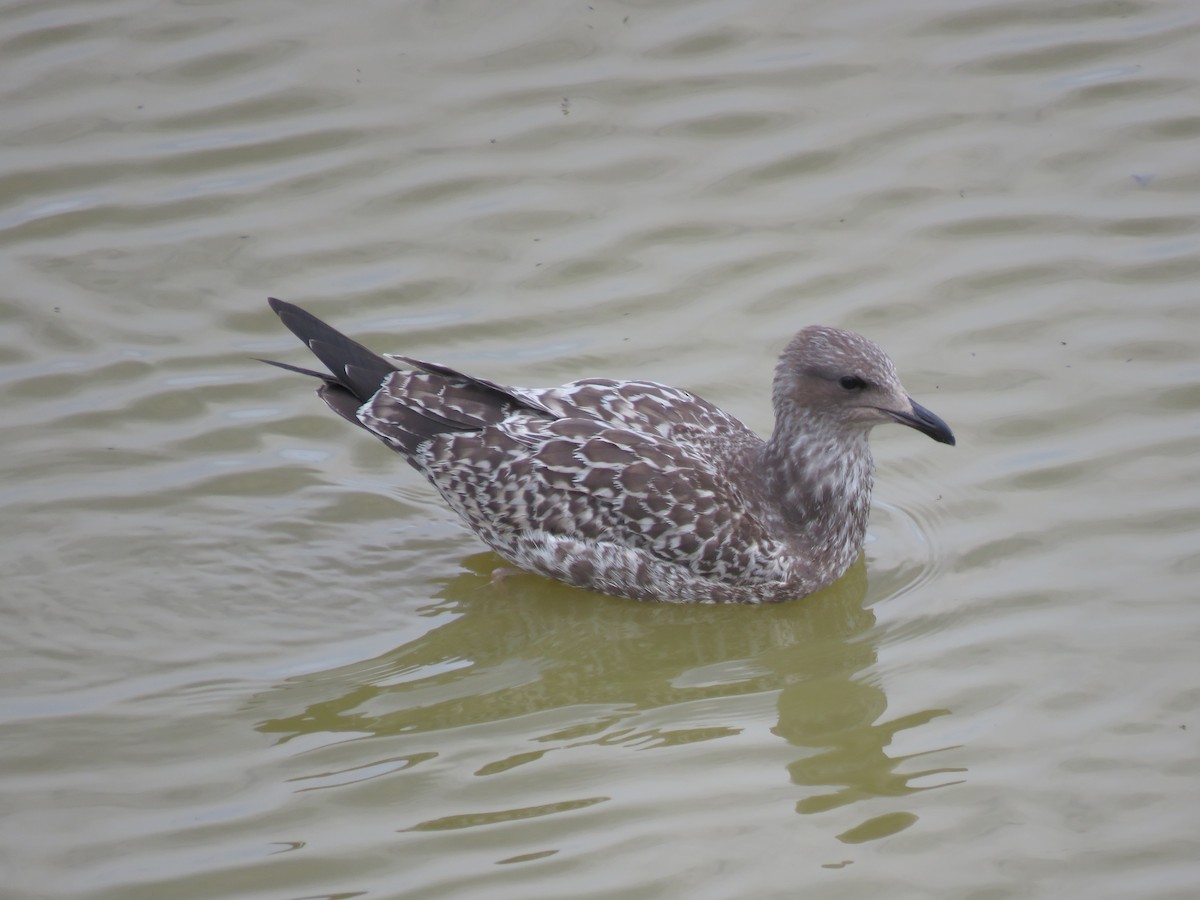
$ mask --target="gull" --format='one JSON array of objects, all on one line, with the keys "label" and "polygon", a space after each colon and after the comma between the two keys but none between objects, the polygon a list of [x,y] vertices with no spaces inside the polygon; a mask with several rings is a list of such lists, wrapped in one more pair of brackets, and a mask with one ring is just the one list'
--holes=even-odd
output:
[{"label": "gull", "polygon": [[332,411],[383,441],[423,475],[474,533],[512,566],[591,590],[627,598],[691,604],[772,603],[804,597],[839,579],[861,553],[875,471],[868,436],[878,424],[900,423],[946,445],[956,443],[949,425],[908,396],[888,355],[858,333],[821,325],[802,328],[780,355],[773,382],[774,431],[766,441],[730,414],[689,392],[650,381],[586,378],[553,388],[514,388],[411,357],[375,353],[299,307],[271,297],[268,305],[329,371],[320,372],[266,359],[262,362],[321,380],[317,393]]}]

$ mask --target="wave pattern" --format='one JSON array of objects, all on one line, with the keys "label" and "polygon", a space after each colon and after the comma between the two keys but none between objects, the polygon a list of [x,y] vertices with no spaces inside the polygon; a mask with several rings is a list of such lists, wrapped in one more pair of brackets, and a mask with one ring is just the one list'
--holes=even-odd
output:
[{"label": "wave pattern", "polygon": [[[40,897],[523,896],[746,896],[863,894],[1184,897],[1193,884],[1195,672],[1200,366],[1197,10],[1175,2],[697,2],[600,4],[444,2],[365,6],[28,0],[0,8],[0,442],[0,723],[7,889]],[[649,377],[690,388],[769,431],[768,381],[778,348],[798,326],[819,321],[868,332],[893,354],[914,393],[956,427],[954,451],[894,432],[877,435],[878,496],[864,561],[839,584],[804,602],[761,611],[666,609],[597,597],[525,576],[493,583],[495,563],[395,458],[330,417],[301,384],[250,359],[299,352],[262,302],[268,293],[304,303],[377,347],[462,366],[510,383],[551,384],[588,374]]]}]

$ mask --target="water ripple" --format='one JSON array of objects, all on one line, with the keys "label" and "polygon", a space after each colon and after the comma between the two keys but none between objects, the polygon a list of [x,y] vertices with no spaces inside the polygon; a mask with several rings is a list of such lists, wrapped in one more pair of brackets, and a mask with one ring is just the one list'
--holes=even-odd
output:
[{"label": "water ripple", "polygon": [[[8,728],[0,782],[14,857],[5,885],[21,894],[107,897],[324,895],[567,896],[585,882],[599,895],[824,894],[977,895],[1146,895],[1195,871],[1183,835],[1194,818],[1194,671],[1200,325],[1193,294],[1200,267],[1194,54],[1200,18],[1183,2],[734,4],[719,0],[628,6],[457,2],[365,6],[37,1],[0,8],[0,270],[0,457],[5,586],[0,604],[0,714]],[[392,455],[328,415],[305,386],[250,359],[302,353],[261,302],[268,292],[306,303],[375,347],[459,365],[509,383],[554,383],[588,374],[646,376],[692,388],[766,431],[774,354],[797,327],[817,320],[868,332],[892,352],[913,394],[952,423],[961,442],[951,451],[896,428],[876,435],[879,482],[865,560],[833,589],[779,609],[687,610],[626,603],[524,577],[493,585],[495,560]]]}]

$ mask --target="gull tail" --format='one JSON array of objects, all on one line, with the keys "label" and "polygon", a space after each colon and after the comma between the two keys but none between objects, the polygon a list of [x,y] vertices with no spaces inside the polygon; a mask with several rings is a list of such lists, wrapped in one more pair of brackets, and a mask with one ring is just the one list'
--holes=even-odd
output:
[{"label": "gull tail", "polygon": [[362,425],[357,416],[358,408],[376,393],[385,379],[397,369],[394,365],[311,314],[293,304],[270,297],[268,303],[286,327],[302,341],[328,370],[328,374],[263,358],[259,361],[286,370],[321,379],[325,383],[317,393],[332,410],[355,425]]},{"label": "gull tail", "polygon": [[504,386],[433,363],[400,356],[386,358],[375,353],[299,307],[275,298],[267,301],[284,325],[295,334],[329,370],[329,374],[285,363],[262,359],[264,363],[324,381],[317,393],[333,411],[354,424],[367,429],[410,458],[424,441],[448,432],[477,431],[499,423],[518,410],[553,416],[538,401]]}]

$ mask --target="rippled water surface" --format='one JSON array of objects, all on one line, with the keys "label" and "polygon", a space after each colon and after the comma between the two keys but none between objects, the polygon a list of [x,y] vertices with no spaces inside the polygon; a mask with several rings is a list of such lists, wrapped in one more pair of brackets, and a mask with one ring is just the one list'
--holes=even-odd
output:
[{"label": "rippled water surface", "polygon": [[[1200,7],[1190,2],[531,2],[289,3],[24,0],[0,4],[0,686],[0,893],[11,898],[688,897],[1194,897],[1200,874],[1200,68]],[[306,355],[264,305],[267,293],[300,302],[378,348],[446,362],[507,383],[554,384],[585,375],[642,376],[688,387],[768,431],[770,368],[787,335],[811,321],[863,330],[893,354],[912,393],[954,425],[960,446],[948,449],[901,428],[877,431],[878,486],[865,558],[837,585],[801,602],[760,609],[678,608],[603,598],[525,575],[491,583],[496,562],[395,455],[326,412],[304,381],[250,359]]]}]

